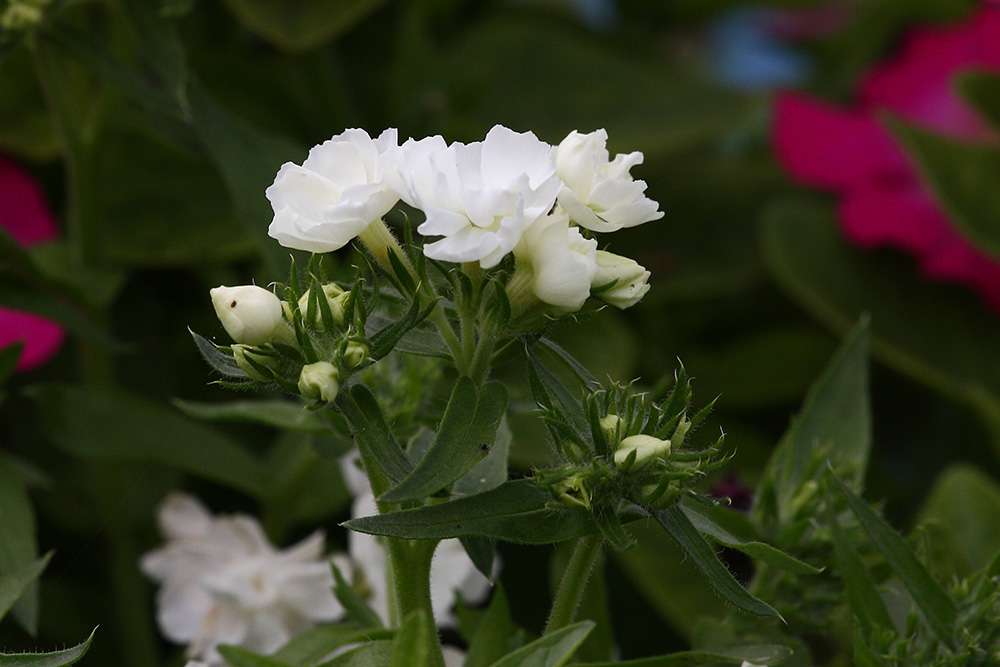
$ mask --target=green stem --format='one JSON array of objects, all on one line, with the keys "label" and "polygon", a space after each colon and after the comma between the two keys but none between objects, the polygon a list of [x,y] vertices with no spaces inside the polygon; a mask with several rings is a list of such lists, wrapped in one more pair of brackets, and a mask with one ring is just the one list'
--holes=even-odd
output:
[{"label": "green stem", "polygon": [[603,538],[599,533],[579,538],[555,597],[547,624],[543,634],[547,635],[569,625],[574,621],[575,615],[583,596],[586,585],[603,543]]},{"label": "green stem", "polygon": [[437,540],[408,540],[397,538],[387,538],[388,548],[392,569],[391,578],[395,593],[396,624],[400,625],[412,612],[423,609],[425,622],[424,629],[431,646],[428,667],[444,667],[444,662],[440,639],[435,624],[430,592],[430,566]]}]

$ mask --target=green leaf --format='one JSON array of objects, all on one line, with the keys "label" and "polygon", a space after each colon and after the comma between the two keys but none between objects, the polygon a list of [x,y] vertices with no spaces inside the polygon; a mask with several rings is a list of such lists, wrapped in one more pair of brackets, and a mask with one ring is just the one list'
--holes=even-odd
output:
[{"label": "green leaf", "polygon": [[872,649],[868,645],[861,633],[860,627],[856,625],[853,634],[853,647],[854,651],[853,660],[855,667],[886,667],[886,665]]},{"label": "green leaf", "polygon": [[217,649],[230,667],[295,667],[288,663],[269,656],[261,655],[237,646],[220,645]]},{"label": "green leaf", "polygon": [[429,643],[426,614],[422,609],[417,609],[406,617],[398,630],[392,642],[391,653],[389,667],[426,667],[429,663],[431,647]]},{"label": "green leaf", "polygon": [[331,562],[335,581],[333,592],[347,613],[349,617],[366,629],[380,629],[384,627],[381,619],[375,611],[364,601],[353,587],[347,582],[337,566]]},{"label": "green leaf", "polygon": [[248,380],[249,376],[238,365],[232,355],[222,351],[217,345],[209,341],[193,331],[189,329],[189,332],[192,336],[198,349],[202,356],[209,365],[225,377]]},{"label": "green leaf", "polygon": [[50,653],[34,653],[8,654],[0,653],[0,667],[65,667],[75,663],[86,654],[93,638],[93,633],[86,641],[74,647],[67,649]]},{"label": "green leaf", "polygon": [[263,465],[236,443],[215,431],[157,403],[118,390],[53,384],[32,388],[29,393],[38,408],[43,433],[55,444],[72,455],[94,460],[154,462],[172,467],[259,497],[265,493],[268,474]]},{"label": "green leaf", "polygon": [[227,421],[257,423],[280,429],[316,434],[329,432],[329,427],[326,422],[300,403],[278,399],[270,400],[257,400],[235,401],[223,403],[206,403],[175,399],[171,402],[184,413],[195,418],[208,421]]},{"label": "green leaf", "polygon": [[316,666],[319,667],[384,667],[389,664],[391,658],[392,644],[391,640],[373,640],[365,643]]},{"label": "green leaf", "polygon": [[472,467],[468,472],[456,481],[452,488],[452,494],[457,496],[472,495],[497,487],[507,481],[508,473],[508,459],[512,435],[506,416],[500,420],[495,441],[486,456]]},{"label": "green leaf", "polygon": [[487,667],[511,650],[511,644],[518,637],[518,628],[511,617],[506,594],[501,584],[494,589],[490,603],[469,640],[469,646],[464,667]]},{"label": "green leaf", "polygon": [[988,565],[1000,550],[1000,486],[992,477],[969,465],[956,463],[940,474],[918,514],[917,523],[930,531],[933,558],[944,566],[948,577],[964,578]]},{"label": "green leaf", "polygon": [[944,589],[933,578],[902,538],[844,483],[834,474],[834,478],[853,512],[889,565],[902,582],[922,612],[927,624],[943,643],[951,648],[955,648],[955,636],[958,611],[955,603]]},{"label": "green leaf", "polygon": [[384,472],[391,478],[398,481],[406,478],[414,466],[404,452],[403,448],[389,427],[374,395],[364,385],[355,385],[347,391],[341,391],[337,397],[336,403],[346,418],[359,445],[367,448]]},{"label": "green leaf", "polygon": [[826,522],[830,529],[839,571],[845,583],[848,604],[856,620],[867,636],[876,628],[893,629],[892,620],[869,572],[854,546],[844,533],[839,521],[831,512],[827,516]]},{"label": "green leaf", "polygon": [[963,97],[973,105],[976,109],[995,129],[1000,130],[1000,77],[994,72],[971,72],[960,75],[957,79],[956,84],[958,90]]},{"label": "green leaf", "polygon": [[708,647],[693,651],[682,652],[661,656],[616,662],[582,663],[575,663],[569,667],[685,667],[699,665],[714,664],[722,662],[747,662],[758,665],[777,665],[792,655],[792,651],[785,646],[761,644],[760,645],[725,647]]},{"label": "green leaf", "polygon": [[323,44],[354,25],[377,8],[384,4],[387,0],[341,0],[332,3],[325,0],[300,0],[294,3],[289,3],[282,0],[226,0],[226,4],[244,26],[272,44],[286,51],[297,53],[311,50]]},{"label": "green leaf", "polygon": [[[5,457],[0,456],[0,536],[0,572],[7,573],[19,572],[37,562],[36,523],[29,497],[23,483],[11,463]],[[13,607],[13,613],[18,622],[32,635],[36,633],[38,616],[38,593],[37,584],[29,582]]]},{"label": "green leaf", "polygon": [[816,574],[822,571],[762,541],[751,521],[745,515],[722,506],[711,506],[685,499],[680,504],[681,509],[698,531],[710,537],[724,546],[736,549],[760,561],[788,571],[803,575]]},{"label": "green leaf", "polygon": [[544,636],[522,647],[493,663],[491,667],[559,667],[566,664],[576,650],[593,629],[595,624],[589,621],[584,621],[566,627]]},{"label": "green leaf", "polygon": [[4,617],[18,599],[28,590],[30,585],[37,580],[48,564],[52,555],[52,551],[38,560],[23,565],[11,571],[5,571],[0,576],[0,621]]},{"label": "green leaf", "polygon": [[948,139],[897,120],[890,122],[890,127],[916,160],[922,175],[932,188],[938,201],[944,205],[951,219],[978,248],[991,255],[995,260],[1000,259],[1000,193],[994,185],[1000,180],[1000,150],[988,143],[974,144]]},{"label": "green leaf", "polygon": [[429,305],[421,311],[419,307],[419,300],[414,298],[407,313],[398,320],[377,331],[370,337],[371,349],[371,359],[376,360],[381,359],[392,351],[400,341],[409,332],[422,322],[437,306],[436,302]]},{"label": "green leaf", "polygon": [[310,667],[339,648],[357,643],[388,639],[392,637],[395,631],[386,629],[359,629],[355,626],[342,624],[330,624],[319,626],[298,634],[283,647],[276,652],[272,657],[297,667]]},{"label": "green leaf", "polygon": [[507,391],[500,382],[490,382],[478,389],[471,379],[462,375],[456,382],[436,436],[430,447],[408,476],[395,487],[378,498],[382,502],[400,502],[426,498],[456,481],[483,459],[494,443],[499,425],[507,406]]},{"label": "green leaf", "polygon": [[771,208],[763,217],[760,236],[765,259],[772,275],[801,306],[836,332],[846,331],[864,312],[871,315],[872,353],[890,366],[977,411],[993,430],[995,446],[1000,447],[1000,366],[981,362],[995,354],[996,341],[1000,339],[1000,321],[984,307],[978,298],[966,290],[926,282],[917,276],[912,264],[897,257],[854,250],[841,237],[830,205],[797,196]]},{"label": "green leaf", "polygon": [[678,506],[674,505],[666,509],[649,512],[677,542],[709,580],[715,590],[734,606],[754,614],[782,618],[780,614],[769,605],[750,594],[731,574],[686,515]]},{"label": "green leaf", "polygon": [[497,488],[472,496],[459,498],[443,503],[350,520],[341,525],[359,532],[411,539],[439,539],[472,535],[526,544],[550,544],[592,533],[595,529],[584,513],[564,508],[547,506],[551,496],[537,487],[531,479],[521,479],[508,482]]},{"label": "green leaf", "polygon": [[795,510],[791,504],[806,481],[808,471],[814,469],[818,454],[822,453],[840,474],[848,475],[856,489],[860,487],[866,468],[871,442],[871,419],[868,386],[868,351],[869,337],[867,320],[862,320],[846,337],[823,373],[810,388],[799,414],[778,445],[767,467],[767,482],[776,492],[779,520],[784,523],[792,519]]}]

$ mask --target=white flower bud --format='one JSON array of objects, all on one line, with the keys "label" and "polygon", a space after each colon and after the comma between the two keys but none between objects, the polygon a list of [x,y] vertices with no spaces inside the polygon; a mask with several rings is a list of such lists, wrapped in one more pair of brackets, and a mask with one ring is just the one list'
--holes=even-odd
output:
[{"label": "white flower bud", "polygon": [[613,286],[594,295],[621,310],[630,307],[639,301],[649,289],[648,280],[651,273],[632,259],[604,251],[599,250],[595,253],[598,270],[591,282],[592,288],[602,287],[614,282]]},{"label": "white flower bud", "polygon": [[248,285],[233,287],[220,286],[209,291],[218,317],[226,330],[235,342],[250,345],[258,345],[271,341],[284,326],[281,302],[275,294],[258,286]]},{"label": "white flower bud", "polygon": [[369,348],[366,343],[357,341],[349,341],[341,358],[342,363],[346,368],[351,369],[355,368],[363,363],[368,359],[369,353]]},{"label": "white flower bud", "polygon": [[[343,325],[345,311],[344,306],[349,294],[333,282],[322,286],[323,292],[329,306],[334,322],[337,326]],[[309,309],[310,289],[302,295],[298,303],[299,310],[306,324],[322,330],[324,326],[321,311],[317,308],[315,313]]]},{"label": "white flower bud", "polygon": [[625,425],[623,420],[615,414],[612,413],[599,420],[600,427],[607,442],[612,445],[617,445],[622,436]]},{"label": "white flower bud", "polygon": [[264,367],[273,369],[275,365],[276,359],[272,356],[261,354],[251,346],[240,344],[234,344],[232,348],[236,364],[242,370],[251,378],[263,382],[268,382],[273,380],[273,376],[266,375],[259,371],[248,359],[252,357],[253,362]]},{"label": "white flower bud", "polygon": [[614,455],[614,461],[617,467],[623,467],[631,452],[635,450],[635,458],[630,470],[635,471],[640,469],[652,460],[665,457],[670,454],[671,446],[670,440],[661,440],[649,435],[639,434],[624,438],[620,444]]},{"label": "white flower bud", "polygon": [[339,380],[340,374],[336,366],[325,360],[311,364],[305,365],[302,369],[298,383],[298,388],[302,397],[309,400],[320,400],[331,403],[336,397],[339,390]]}]

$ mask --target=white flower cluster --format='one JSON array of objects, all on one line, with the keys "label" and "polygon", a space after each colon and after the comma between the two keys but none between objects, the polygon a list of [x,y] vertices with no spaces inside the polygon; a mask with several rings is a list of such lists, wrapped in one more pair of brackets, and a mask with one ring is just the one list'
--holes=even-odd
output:
[{"label": "white flower cluster", "polygon": [[532,132],[520,133],[496,125],[481,142],[447,144],[440,135],[398,144],[396,129],[387,130],[374,140],[364,130],[350,129],[313,148],[302,165],[285,163],[266,192],[275,213],[268,233],[286,247],[319,253],[336,250],[367,231],[400,200],[424,213],[425,219],[416,230],[425,237],[439,237],[423,245],[426,257],[449,262],[478,262],[483,269],[495,266],[509,253],[513,253],[519,269],[527,273],[536,298],[567,312],[578,309],[595,288],[602,288],[597,295],[619,308],[630,307],[646,293],[649,273],[632,260],[600,251],[590,233],[610,232],[661,218],[657,203],[644,196],[646,183],[633,179],[628,171],[643,160],[639,151],[610,158],[604,129],[584,135],[574,131],[555,147],[540,141]]}]

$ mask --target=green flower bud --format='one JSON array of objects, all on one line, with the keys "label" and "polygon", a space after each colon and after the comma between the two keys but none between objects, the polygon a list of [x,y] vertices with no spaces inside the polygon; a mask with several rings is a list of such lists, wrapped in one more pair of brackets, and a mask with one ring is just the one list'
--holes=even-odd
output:
[{"label": "green flower bud", "polygon": [[287,341],[291,331],[282,319],[283,312],[281,302],[275,294],[268,290],[254,285],[232,287],[222,286],[210,289],[210,295],[218,317],[226,330],[235,342],[248,345],[258,345],[275,340]]},{"label": "green flower bud", "polygon": [[349,341],[341,357],[341,361],[345,368],[352,369],[357,367],[364,363],[369,358],[369,347],[366,342],[356,341]]},{"label": "green flower bud", "polygon": [[625,424],[623,420],[615,414],[612,413],[599,420],[600,427],[606,441],[613,446],[617,446],[624,433]]},{"label": "green flower bud", "polygon": [[336,397],[339,390],[339,383],[340,373],[336,366],[326,360],[306,365],[302,369],[298,383],[298,388],[302,397],[308,400],[320,400],[331,403]]},{"label": "green flower bud", "polygon": [[251,378],[263,382],[268,382],[273,380],[273,375],[265,375],[247,359],[252,356],[253,363],[274,370],[277,360],[271,356],[263,354],[251,346],[240,344],[234,344],[232,347],[235,363]]},{"label": "green flower bud", "polygon": [[635,471],[639,470],[651,461],[668,456],[671,449],[671,440],[661,440],[649,435],[639,434],[623,439],[614,455],[614,464],[620,468],[624,466],[631,452],[635,451],[635,458],[630,470]]},{"label": "green flower bud", "polygon": [[[344,306],[350,294],[334,283],[321,286],[329,306],[334,323],[338,326],[343,326],[345,311]],[[309,308],[310,290],[307,290],[299,300],[298,307],[305,323],[310,326],[319,329],[325,329],[321,311],[317,308],[315,313]]]},{"label": "green flower bud", "polygon": [[572,508],[577,507],[591,510],[590,495],[582,476],[578,475],[573,475],[560,481],[553,486],[553,490],[560,501],[568,507]]}]

